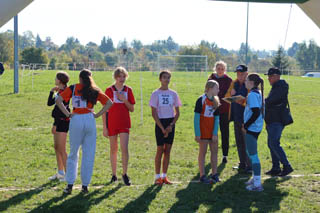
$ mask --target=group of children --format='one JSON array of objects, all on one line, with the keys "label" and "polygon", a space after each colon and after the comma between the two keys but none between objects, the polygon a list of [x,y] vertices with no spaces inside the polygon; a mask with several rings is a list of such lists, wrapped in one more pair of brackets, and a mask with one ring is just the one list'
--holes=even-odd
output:
[{"label": "group of children", "polygon": [[[56,86],[50,92],[48,102],[49,106],[56,104],[53,110],[52,115],[54,122],[52,130],[58,168],[57,174],[49,178],[50,180],[57,179],[68,182],[64,192],[70,194],[77,175],[79,149],[82,145],[82,161],[81,170],[82,192],[87,193],[93,170],[96,144],[96,127],[95,118],[102,115],[103,125],[103,135],[110,139],[110,159],[112,171],[111,182],[117,181],[117,166],[118,136],[119,136],[122,155],[122,178],[126,186],[132,184],[127,174],[129,155],[128,149],[129,139],[129,131],[131,127],[130,112],[134,111],[135,99],[131,88],[124,84],[129,74],[122,66],[115,69],[113,76],[115,83],[106,89],[104,93],[95,85],[90,71],[85,69],[80,72],[79,83],[68,87],[69,75],[65,72],[58,72],[55,81]],[[196,101],[194,112],[194,121],[195,139],[199,146],[198,160],[200,173],[200,182],[208,184],[219,182],[219,176],[217,172],[218,140],[218,129],[222,117],[224,125],[229,119],[228,107],[221,109],[227,103],[222,103],[221,94],[218,81],[210,79],[206,83],[204,93]],[[157,147],[155,159],[155,185],[172,184],[167,175],[170,159],[170,155],[175,133],[175,125],[180,116],[179,109],[181,101],[177,93],[169,88],[171,77],[170,71],[164,69],[159,75],[161,86],[152,93],[149,103],[155,123],[155,132]],[[251,74],[245,77],[245,88],[250,92],[243,97],[247,97],[243,114],[244,118],[244,124],[240,125],[241,133],[245,135],[246,151],[252,163],[253,173],[253,178],[247,182],[247,190],[261,191],[260,164],[257,152],[257,140],[263,124],[263,81],[258,74]],[[210,159],[212,173],[207,177],[205,173],[205,157],[209,145],[211,155]],[[93,107],[98,100],[103,106],[99,113],[94,113]],[[70,152],[68,157],[66,151],[66,140],[68,129],[70,141]],[[223,162],[227,162],[228,142],[224,148],[224,155]],[[69,100],[72,99],[73,112],[69,112]],[[230,137],[228,132],[222,137]],[[261,84],[262,92],[257,88]],[[234,88],[231,95],[236,95]],[[53,97],[55,91],[57,96]]]}]

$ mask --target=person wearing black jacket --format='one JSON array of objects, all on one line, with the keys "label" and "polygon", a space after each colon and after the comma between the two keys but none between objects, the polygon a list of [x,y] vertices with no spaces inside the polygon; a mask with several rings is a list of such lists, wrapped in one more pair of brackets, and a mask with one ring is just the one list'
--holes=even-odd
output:
[{"label": "person wearing black jacket", "polygon": [[[286,106],[288,102],[288,94],[289,86],[285,80],[280,79],[281,71],[277,68],[270,68],[267,73],[269,82],[272,88],[268,96],[265,100],[265,117],[266,127],[268,135],[268,147],[269,147],[272,159],[272,167],[270,171],[266,172],[267,175],[276,176],[285,176],[291,173],[293,170],[287,158],[286,154],[280,144],[280,140],[282,132],[284,128],[281,118],[281,114],[283,110]],[[283,166],[283,170],[281,170],[280,165],[280,161]]]},{"label": "person wearing black jacket", "polygon": [[0,75],[2,75],[3,74],[5,70],[3,65],[0,61]]},{"label": "person wearing black jacket", "polygon": [[[54,123],[52,129],[52,133],[54,137],[54,146],[55,150],[58,169],[57,173],[48,179],[51,180],[59,179],[60,181],[64,181],[66,166],[67,155],[66,150],[66,145],[67,133],[69,129],[69,119],[65,115],[58,107],[55,103],[56,98],[59,94],[63,92],[66,87],[69,80],[69,75],[65,72],[57,72],[55,82],[55,87],[51,89],[48,99],[47,105],[49,106],[56,105],[52,111],[52,116],[54,119]],[[69,112],[70,112],[69,106],[69,102],[63,102]],[[55,91],[57,93],[54,95]]]}]

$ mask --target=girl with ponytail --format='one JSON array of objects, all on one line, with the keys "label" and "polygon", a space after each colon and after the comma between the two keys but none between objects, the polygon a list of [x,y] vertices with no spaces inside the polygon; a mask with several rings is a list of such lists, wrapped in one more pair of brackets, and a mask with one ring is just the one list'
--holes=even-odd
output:
[{"label": "girl with ponytail", "polygon": [[264,191],[261,182],[261,167],[257,152],[257,143],[258,137],[263,127],[264,105],[264,94],[263,96],[264,88],[264,82],[262,78],[257,74],[253,73],[248,76],[245,82],[245,86],[250,91],[248,95],[245,109],[244,114],[244,124],[242,130],[245,135],[246,150],[251,161],[253,172],[253,177],[245,184],[247,185],[246,189],[250,191]]},{"label": "girl with ponytail", "polygon": [[[79,79],[79,83],[66,88],[57,99],[56,103],[60,109],[65,115],[66,117],[71,118],[69,130],[70,152],[67,159],[66,180],[68,184],[63,193],[71,194],[73,185],[76,179],[77,174],[79,151],[81,145],[82,148],[82,162],[81,169],[82,193],[88,193],[88,186],[90,183],[92,175],[94,162],[96,145],[96,125],[95,118],[97,118],[107,111],[112,106],[112,102],[95,84],[90,70],[85,69],[80,72]],[[73,113],[68,112],[63,103],[63,101],[67,102],[72,98]],[[98,101],[104,106],[98,113],[94,113],[93,107]]]}]

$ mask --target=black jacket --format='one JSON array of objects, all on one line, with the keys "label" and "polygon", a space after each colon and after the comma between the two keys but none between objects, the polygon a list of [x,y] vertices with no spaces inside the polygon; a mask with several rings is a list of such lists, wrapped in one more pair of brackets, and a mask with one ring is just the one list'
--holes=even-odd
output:
[{"label": "black jacket", "polygon": [[0,61],[0,75],[2,75],[5,70],[3,65]]},{"label": "black jacket", "polygon": [[[57,105],[56,104],[55,106],[55,102],[54,92],[51,92],[51,90],[48,98],[47,105],[50,106],[54,105],[54,109],[52,111],[52,116],[53,118],[61,120],[66,119],[66,117],[63,112],[59,109]],[[69,103],[70,102],[67,102],[63,101],[63,103],[69,112],[70,112]]]},{"label": "black jacket", "polygon": [[265,100],[265,122],[268,124],[276,122],[280,122],[281,124],[281,113],[284,108],[285,108],[288,101],[288,94],[289,86],[286,82],[285,80],[279,80],[279,81],[273,84],[270,92],[268,96]]}]

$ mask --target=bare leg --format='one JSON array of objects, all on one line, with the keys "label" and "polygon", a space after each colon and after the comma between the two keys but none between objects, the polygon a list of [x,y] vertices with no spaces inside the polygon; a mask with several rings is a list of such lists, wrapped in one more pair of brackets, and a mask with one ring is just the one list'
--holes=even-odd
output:
[{"label": "bare leg", "polygon": [[127,174],[128,165],[129,155],[128,148],[129,138],[129,134],[127,133],[120,133],[120,143],[122,155],[122,163],[123,171],[123,175],[126,174]]},{"label": "bare leg", "polygon": [[66,164],[67,158],[66,147],[67,133],[63,132],[56,132],[55,136],[54,134],[55,140],[55,148],[57,160],[58,168],[58,170],[66,170]]},{"label": "bare leg", "polygon": [[157,150],[155,158],[155,172],[156,174],[160,174],[161,164],[162,155],[164,151],[164,146],[157,146]]},{"label": "bare leg", "polygon": [[211,154],[210,161],[211,161],[211,165],[212,173],[213,175],[217,173],[217,169],[218,153],[218,143],[216,142],[213,142],[209,143],[209,145]]},{"label": "bare leg", "polygon": [[206,142],[200,142],[199,145],[199,149],[198,162],[199,166],[200,176],[201,178],[205,173],[205,158],[207,150],[208,143]]},{"label": "bare leg", "polygon": [[117,135],[115,136],[109,136],[110,144],[110,159],[112,170],[112,174],[116,176],[117,164],[117,154],[118,148],[117,139]]},{"label": "bare leg", "polygon": [[172,146],[172,144],[164,144],[164,156],[162,164],[162,167],[163,173],[167,173],[170,159],[170,154]]}]

